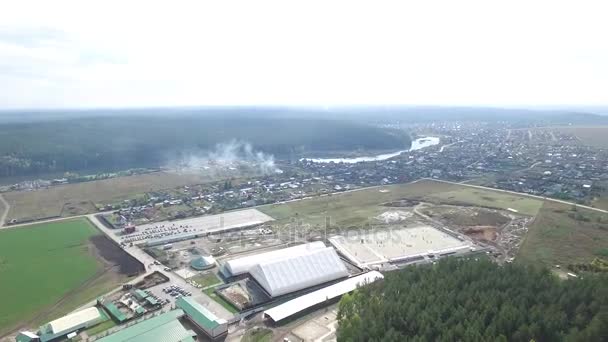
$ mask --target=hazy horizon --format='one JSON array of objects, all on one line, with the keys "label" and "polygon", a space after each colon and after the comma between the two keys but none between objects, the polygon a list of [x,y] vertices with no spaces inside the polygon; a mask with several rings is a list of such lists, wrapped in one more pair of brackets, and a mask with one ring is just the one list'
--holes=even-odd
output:
[{"label": "hazy horizon", "polygon": [[605,5],[600,1],[560,2],[543,0],[534,2],[515,1],[507,2],[470,0],[411,3],[392,1],[372,4],[348,1],[312,2],[266,1],[209,2],[187,1],[176,5],[135,1],[127,3],[114,1],[86,2],[61,0],[47,3],[26,1],[7,4],[0,15],[0,85],[3,90],[0,109],[119,108],[205,106],[289,106],[382,105],[386,104],[515,108],[531,108],[539,106],[608,106],[604,89],[608,88],[608,46],[602,43],[608,24],[604,19]]}]

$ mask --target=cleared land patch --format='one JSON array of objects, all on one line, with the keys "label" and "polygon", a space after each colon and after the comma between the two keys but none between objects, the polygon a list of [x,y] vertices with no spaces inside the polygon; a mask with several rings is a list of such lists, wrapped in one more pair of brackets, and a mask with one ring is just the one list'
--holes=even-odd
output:
[{"label": "cleared land patch", "polygon": [[19,324],[30,322],[35,325],[70,311],[121,283],[126,277],[113,270],[112,262],[96,258],[104,249],[98,249],[93,240],[104,238],[98,230],[87,220],[82,218],[28,226],[0,231],[0,290],[2,301],[0,308],[0,336]]}]

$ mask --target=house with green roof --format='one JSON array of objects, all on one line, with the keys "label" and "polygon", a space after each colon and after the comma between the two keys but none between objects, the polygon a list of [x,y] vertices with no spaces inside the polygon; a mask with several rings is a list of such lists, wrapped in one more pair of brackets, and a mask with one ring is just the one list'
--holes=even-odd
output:
[{"label": "house with green roof", "polygon": [[114,320],[118,322],[119,323],[121,323],[127,320],[127,318],[125,314],[119,310],[117,306],[113,303],[111,302],[107,302],[102,304],[103,307],[107,310]]},{"label": "house with green roof", "polygon": [[216,316],[191,297],[180,297],[175,302],[177,307],[184,311],[187,318],[194,324],[212,338],[217,338],[228,333],[228,326],[227,321]]}]

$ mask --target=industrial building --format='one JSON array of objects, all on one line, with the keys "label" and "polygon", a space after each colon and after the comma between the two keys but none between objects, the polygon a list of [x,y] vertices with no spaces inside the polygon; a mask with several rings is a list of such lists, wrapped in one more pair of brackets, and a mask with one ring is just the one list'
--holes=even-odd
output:
[{"label": "industrial building", "polygon": [[325,243],[318,241],[312,243],[304,244],[291,247],[248,256],[227,261],[224,265],[223,270],[227,276],[236,276],[247,273],[255,266],[261,263],[284,258],[287,257],[300,254],[303,252],[322,248],[326,248]]},{"label": "industrial building", "polygon": [[184,311],[177,309],[143,321],[121,330],[115,333],[97,340],[99,342],[190,342],[195,340],[196,333],[188,329],[178,320],[184,316]]},{"label": "industrial building", "polygon": [[62,337],[79,330],[88,328],[97,324],[107,319],[99,310],[97,307],[91,307],[65,316],[50,322],[40,327],[39,336],[41,342],[50,341]]},{"label": "industrial building", "polygon": [[212,313],[191,297],[181,297],[176,300],[176,306],[185,312],[187,318],[210,337],[214,339],[227,334],[228,330],[228,325],[226,320],[218,318]]},{"label": "industrial building", "polygon": [[260,263],[255,266],[250,270],[250,274],[267,293],[271,297],[276,297],[310,287],[348,276],[348,271],[333,248],[329,247],[310,250],[302,250],[287,257]]},{"label": "industrial building", "polygon": [[382,274],[376,271],[372,271],[367,273],[356,276],[340,282],[293,299],[270,309],[264,312],[265,317],[269,318],[276,323],[309,309],[332,300],[336,300],[344,294],[355,290],[358,286],[362,286],[384,278]]}]

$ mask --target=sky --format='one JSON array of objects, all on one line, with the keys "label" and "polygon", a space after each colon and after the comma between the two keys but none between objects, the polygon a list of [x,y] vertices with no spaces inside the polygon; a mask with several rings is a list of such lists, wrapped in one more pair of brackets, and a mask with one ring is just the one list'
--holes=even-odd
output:
[{"label": "sky", "polygon": [[221,105],[373,105],[378,104],[515,106],[608,105],[608,26],[606,1],[513,0],[509,1],[432,1],[315,1],[265,0],[247,1],[62,1],[0,0],[0,109],[23,108],[78,108]]}]

